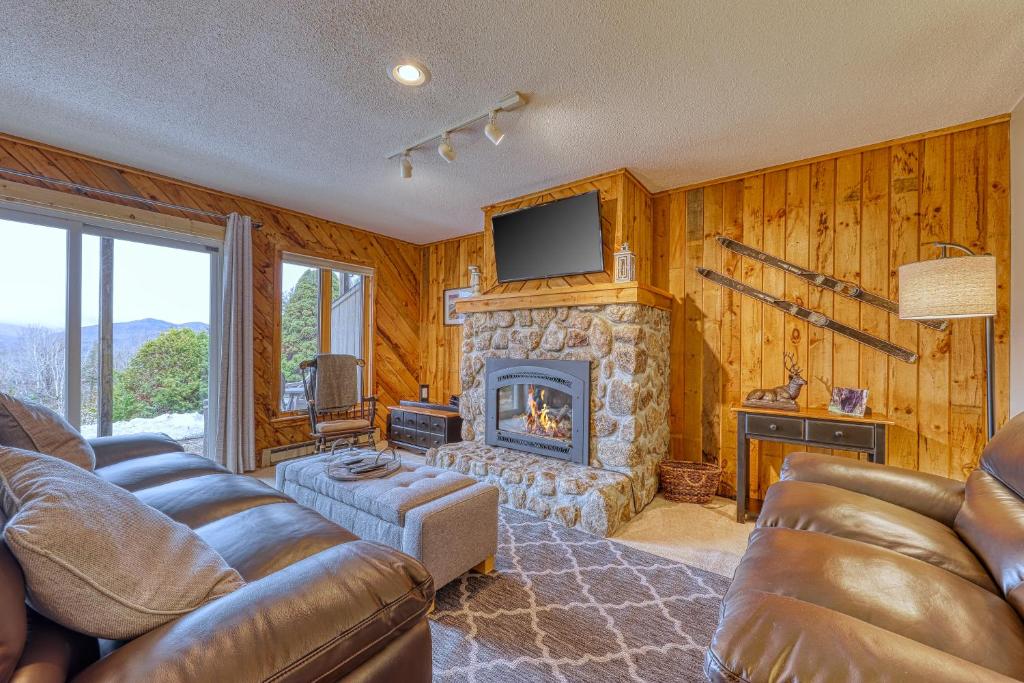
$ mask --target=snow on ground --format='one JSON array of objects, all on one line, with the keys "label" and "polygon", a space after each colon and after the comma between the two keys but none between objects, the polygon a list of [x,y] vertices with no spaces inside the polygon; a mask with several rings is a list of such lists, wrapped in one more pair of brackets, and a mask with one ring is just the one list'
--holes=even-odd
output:
[{"label": "snow on ground", "polygon": [[[113,422],[113,435],[147,432],[154,432],[166,434],[173,439],[179,440],[203,435],[205,430],[205,421],[202,413],[189,413],[185,414],[167,414],[151,418],[135,418],[127,421]],[[81,434],[87,438],[96,436],[97,424],[87,424],[81,426]]]}]

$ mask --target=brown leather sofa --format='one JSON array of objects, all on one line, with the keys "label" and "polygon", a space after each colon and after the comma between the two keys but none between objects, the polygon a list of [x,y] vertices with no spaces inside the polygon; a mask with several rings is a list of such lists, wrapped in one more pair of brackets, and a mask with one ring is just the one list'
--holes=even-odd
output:
[{"label": "brown leather sofa", "polygon": [[705,672],[712,681],[927,681],[931,683],[1024,679],[1024,418],[1022,414],[1005,426],[985,448],[979,467],[965,483],[917,472],[825,455],[801,453],[787,457],[779,482],[770,487],[750,543],[722,605],[719,625],[705,659]]},{"label": "brown leather sofa", "polygon": [[0,643],[24,642],[20,651],[0,645],[0,682],[13,670],[11,680],[20,683],[67,680],[91,681],[429,681],[431,677],[431,645],[426,615],[435,592],[430,575],[412,558],[379,544],[367,542],[254,478],[234,475],[202,456],[183,453],[179,445],[165,436],[152,434],[91,440],[97,456],[96,474],[134,493],[145,502],[194,530],[249,582],[243,588],[128,642],[98,641],[55,625],[25,607],[23,577],[15,559],[0,540]]}]

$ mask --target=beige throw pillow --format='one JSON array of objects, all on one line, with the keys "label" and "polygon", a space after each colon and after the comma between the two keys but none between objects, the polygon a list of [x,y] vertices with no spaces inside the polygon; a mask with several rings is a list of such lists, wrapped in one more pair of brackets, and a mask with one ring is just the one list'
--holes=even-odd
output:
[{"label": "beige throw pillow", "polygon": [[8,446],[47,454],[73,463],[89,470],[95,469],[95,453],[89,443],[61,416],[47,407],[34,403],[21,400],[0,391],[0,446]]},{"label": "beige throw pillow", "polygon": [[75,631],[102,638],[131,639],[244,585],[244,579],[192,530],[148,506],[128,492],[68,462],[46,455],[0,446],[0,506],[9,519],[3,531],[5,541],[23,569],[30,604],[41,614]]}]

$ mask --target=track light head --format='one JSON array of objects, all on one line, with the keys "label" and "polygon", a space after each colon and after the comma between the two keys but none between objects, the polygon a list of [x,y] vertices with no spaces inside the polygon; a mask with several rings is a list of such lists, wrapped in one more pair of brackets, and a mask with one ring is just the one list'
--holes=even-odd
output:
[{"label": "track light head", "polygon": [[410,179],[412,176],[412,172],[413,168],[409,151],[407,150],[402,154],[400,164],[401,174],[401,178],[406,179]]},{"label": "track light head", "polygon": [[456,158],[456,151],[450,140],[450,133],[446,131],[442,136],[441,142],[438,148],[438,154],[448,162],[453,162]]},{"label": "track light head", "polygon": [[489,115],[488,122],[484,128],[484,132],[486,136],[494,145],[498,145],[503,139],[505,135],[496,122],[497,116],[497,110],[492,110]]}]

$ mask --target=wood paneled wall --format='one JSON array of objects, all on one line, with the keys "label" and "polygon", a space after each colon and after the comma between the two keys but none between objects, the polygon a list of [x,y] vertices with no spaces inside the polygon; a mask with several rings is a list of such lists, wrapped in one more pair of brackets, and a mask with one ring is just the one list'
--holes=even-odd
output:
[{"label": "wood paneled wall", "polygon": [[450,396],[461,394],[460,370],[462,338],[462,325],[444,325],[442,298],[445,289],[469,287],[468,265],[481,266],[483,261],[483,236],[481,232],[464,237],[430,244],[422,249],[422,289],[420,334],[421,364],[421,381],[430,385],[430,397],[433,402],[447,403]]},{"label": "wood paneled wall", "polygon": [[[101,188],[221,213],[238,211],[264,224],[253,236],[254,268],[254,335],[255,355],[256,445],[259,449],[308,440],[308,423],[304,418],[277,418],[278,356],[276,336],[280,313],[279,259],[282,251],[309,255],[372,267],[376,274],[373,341],[375,391],[385,405],[416,395],[420,360],[420,308],[421,247],[359,229],[103,161],[0,134],[0,165]],[[119,203],[193,219],[197,216],[131,202]],[[381,414],[379,425],[383,426],[386,416]],[[98,195],[94,198],[110,201],[108,197]]]},{"label": "wood paneled wall", "polygon": [[[726,470],[721,493],[735,496],[735,419],[730,410],[753,388],[784,383],[783,352],[794,352],[809,382],[799,401],[806,406],[827,407],[831,386],[868,387],[870,407],[897,421],[889,436],[889,457],[892,464],[963,479],[975,465],[985,439],[983,323],[979,320],[954,321],[942,334],[808,285],[804,281],[723,250],[714,238],[720,233],[894,299],[898,297],[898,265],[938,255],[924,243],[939,240],[957,241],[999,257],[999,315],[996,320],[997,421],[1006,420],[1009,388],[1009,194],[1008,124],[1001,118],[740,175],[729,179],[649,195],[629,174],[619,186],[607,174],[485,208],[485,233],[427,246],[423,275],[432,290],[424,298],[424,367],[433,366],[425,376],[446,395],[460,392],[458,369],[461,353],[457,330],[439,328],[440,288],[466,285],[465,267],[478,258],[484,265],[485,281],[495,290],[488,218],[495,213],[592,189],[601,189],[608,251],[626,235],[639,255],[639,277],[676,295],[673,311],[671,422],[673,458],[720,457]],[[911,366],[704,281],[694,270],[700,265],[714,269],[917,351],[921,360]],[[777,477],[787,448],[765,444],[759,458],[755,450],[751,495],[758,499]],[[521,291],[586,283],[581,278],[502,285]]]},{"label": "wood paneled wall", "polygon": [[[802,406],[827,407],[831,386],[867,387],[870,407],[896,421],[889,434],[888,458],[895,465],[962,479],[973,469],[986,439],[983,328],[981,319],[953,321],[946,332],[938,332],[811,286],[795,277],[724,250],[713,238],[721,233],[790,261],[861,285],[864,289],[896,300],[899,264],[936,257],[938,252],[924,244],[938,240],[952,241],[998,256],[999,314],[996,320],[997,421],[1004,422],[1008,412],[1009,202],[1008,123],[1002,122],[874,147],[706,185],[669,191],[654,197],[655,226],[668,238],[669,289],[678,299],[673,321],[671,422],[673,458],[720,457],[726,472],[722,493],[735,495],[736,421],[730,411],[751,389],[784,383],[783,352],[794,353],[808,381],[799,401]],[[701,264],[918,352],[921,360],[911,365],[806,323],[706,281],[693,271]],[[778,476],[783,456],[793,449],[763,445],[750,492],[757,499]]]}]

